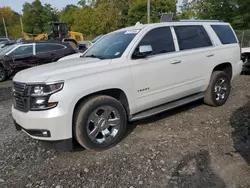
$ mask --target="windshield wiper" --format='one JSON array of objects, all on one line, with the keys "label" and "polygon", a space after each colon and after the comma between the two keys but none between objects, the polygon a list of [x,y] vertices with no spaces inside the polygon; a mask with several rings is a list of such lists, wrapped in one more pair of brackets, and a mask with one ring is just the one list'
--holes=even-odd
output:
[{"label": "windshield wiper", "polygon": [[93,54],[90,55],[84,56],[81,57],[89,58],[87,57],[93,58],[104,59],[108,59],[102,56],[98,56]]}]

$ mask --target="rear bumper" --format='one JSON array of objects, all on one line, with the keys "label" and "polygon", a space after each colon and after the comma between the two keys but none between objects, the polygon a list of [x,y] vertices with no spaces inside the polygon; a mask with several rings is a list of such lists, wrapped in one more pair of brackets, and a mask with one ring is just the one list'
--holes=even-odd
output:
[{"label": "rear bumper", "polygon": [[243,69],[243,61],[240,61],[236,63],[233,68],[233,75],[232,80],[233,80],[240,75]]},{"label": "rear bumper", "polygon": [[[66,152],[71,151],[74,149],[73,140],[71,137],[70,139],[66,139],[53,141],[44,141],[46,140],[41,141],[44,146],[48,148],[53,149],[57,151]],[[50,131],[49,130],[33,129],[26,129],[24,128],[20,125],[14,120],[14,123],[17,131],[23,131],[27,134],[31,136],[40,137],[51,137]],[[45,133],[46,131],[46,134],[42,134]]]}]

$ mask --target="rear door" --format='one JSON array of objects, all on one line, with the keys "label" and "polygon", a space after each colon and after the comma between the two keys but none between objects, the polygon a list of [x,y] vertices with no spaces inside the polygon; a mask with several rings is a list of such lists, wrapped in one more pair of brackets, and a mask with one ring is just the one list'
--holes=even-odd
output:
[{"label": "rear door", "polygon": [[44,64],[54,62],[60,59],[61,55],[66,48],[66,46],[59,44],[36,44],[36,51],[35,51],[37,62],[40,64]]},{"label": "rear door", "polygon": [[211,74],[209,70],[216,58],[217,54],[216,50],[214,46],[213,42],[207,32],[206,28],[202,25],[183,25],[179,26],[174,26],[176,36],[178,45],[178,53],[179,59],[181,63],[175,67],[183,69],[182,75],[185,79],[183,83],[181,83],[183,92],[186,94],[190,94],[205,91],[207,86],[207,80]]}]

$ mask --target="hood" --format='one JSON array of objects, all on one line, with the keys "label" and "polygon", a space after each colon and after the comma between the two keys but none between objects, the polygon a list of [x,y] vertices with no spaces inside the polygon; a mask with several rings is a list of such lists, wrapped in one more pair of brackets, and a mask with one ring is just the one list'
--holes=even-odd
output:
[{"label": "hood", "polygon": [[[77,76],[80,72],[81,75],[88,74],[95,71],[95,69],[98,70],[102,67],[105,66],[109,65],[109,64],[111,60],[102,60],[95,58],[79,58],[75,59],[72,59],[48,64],[35,67],[24,70],[16,74],[12,81],[14,81],[28,83],[33,83],[49,81],[58,81],[58,79],[62,80]],[[52,79],[54,78],[55,80]]]}]

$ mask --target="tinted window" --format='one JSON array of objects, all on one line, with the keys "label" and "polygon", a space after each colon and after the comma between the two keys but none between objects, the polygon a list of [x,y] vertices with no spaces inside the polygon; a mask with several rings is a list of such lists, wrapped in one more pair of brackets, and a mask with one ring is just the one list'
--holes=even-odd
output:
[{"label": "tinted window", "polygon": [[36,47],[36,53],[50,52],[51,51],[60,50],[65,48],[65,46],[56,44],[37,44]]},{"label": "tinted window", "polygon": [[219,38],[222,44],[228,44],[237,43],[237,40],[231,28],[227,25],[211,25],[211,26]]},{"label": "tinted window", "polygon": [[193,49],[198,48],[212,46],[212,43],[206,31],[203,26],[176,26],[175,29],[180,49],[181,50]]},{"label": "tinted window", "polygon": [[164,53],[171,52],[175,51],[175,48],[173,39],[171,31],[169,27],[164,27],[160,28],[154,29],[148,32],[139,44],[137,48],[136,47],[136,51],[139,51],[139,46],[146,45],[151,45],[153,50],[152,56],[153,55],[161,54]]},{"label": "tinted window", "polygon": [[17,49],[10,53],[12,54],[9,55],[15,55],[13,56],[20,55],[24,55],[33,54],[33,45],[29,45],[27,46],[21,46],[17,48]]}]

